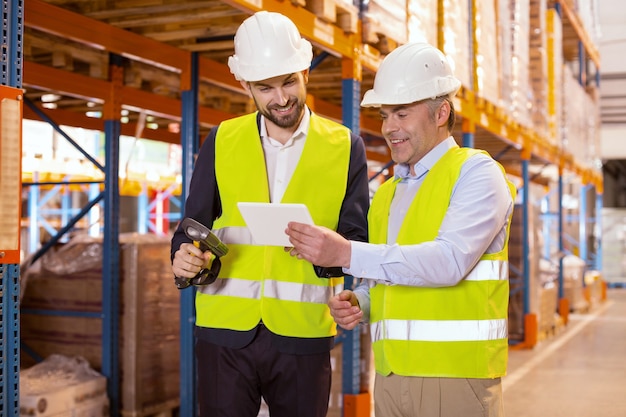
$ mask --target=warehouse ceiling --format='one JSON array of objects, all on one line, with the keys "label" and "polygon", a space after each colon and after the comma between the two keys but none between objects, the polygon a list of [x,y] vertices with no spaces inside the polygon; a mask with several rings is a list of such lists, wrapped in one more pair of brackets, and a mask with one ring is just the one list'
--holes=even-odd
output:
[{"label": "warehouse ceiling", "polygon": [[[620,132],[626,129],[626,60],[624,56],[626,49],[626,11],[621,0],[604,0],[598,2],[598,18],[600,29],[598,47],[601,56],[600,81],[600,110],[602,126],[607,130]],[[602,169],[604,174],[605,192],[605,205],[622,207],[626,206],[626,189],[623,182],[626,177],[626,159],[613,159],[610,152],[603,152],[604,157]],[[623,138],[616,138],[616,149],[623,148],[619,143],[624,143]]]},{"label": "warehouse ceiling", "polygon": [[600,94],[601,118],[603,125],[626,125],[626,60],[624,56],[626,49],[626,11],[621,0],[604,0],[598,2],[598,17],[600,29],[598,44],[601,58],[600,79]]},{"label": "warehouse ceiling", "polygon": [[[103,119],[107,119],[107,102],[111,96],[123,99],[122,134],[175,143],[180,143],[181,96],[190,88],[190,80],[185,78],[189,71],[188,52],[197,52],[200,70],[198,88],[200,136],[204,136],[212,126],[227,118],[254,110],[254,104],[234,79],[226,66],[227,59],[233,52],[233,36],[240,23],[253,12],[260,2],[253,0],[29,0],[24,2],[24,84],[27,100],[24,116],[37,119],[41,111],[56,123],[103,130]],[[310,105],[316,112],[341,121],[343,100],[342,83],[347,63],[340,55],[355,55],[353,50],[336,51],[337,45],[352,45],[355,36],[360,36],[357,29],[358,7],[350,7],[350,1],[304,0],[264,0],[263,7],[270,10],[283,11],[293,17],[303,34],[313,40],[315,57],[309,85]],[[520,146],[477,126],[475,145],[498,157],[511,173],[520,174]],[[361,37],[367,48],[359,52],[367,55],[363,65],[361,93],[372,87],[376,63],[396,44],[381,30]],[[368,156],[385,164],[389,159],[386,147],[379,137],[380,121],[375,111],[361,109],[361,130],[370,151]],[[576,35],[567,21],[564,32],[564,54],[566,59],[575,60],[578,48]],[[556,153],[547,152],[542,155],[532,155],[531,164],[538,177],[546,165],[557,160]],[[115,72],[111,64],[122,66],[123,72]],[[460,122],[454,137],[462,138]],[[324,43],[326,39],[333,39],[333,48]]]}]

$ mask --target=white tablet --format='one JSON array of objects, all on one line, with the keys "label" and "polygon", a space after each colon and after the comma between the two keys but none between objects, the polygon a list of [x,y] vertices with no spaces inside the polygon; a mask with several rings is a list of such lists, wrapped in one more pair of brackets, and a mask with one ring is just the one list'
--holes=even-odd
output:
[{"label": "white tablet", "polygon": [[306,205],[302,204],[290,204],[247,202],[239,202],[237,205],[252,236],[255,245],[261,245],[278,246],[287,247],[292,246],[287,235],[284,233],[288,223],[292,221],[309,224],[314,224],[311,216]]}]

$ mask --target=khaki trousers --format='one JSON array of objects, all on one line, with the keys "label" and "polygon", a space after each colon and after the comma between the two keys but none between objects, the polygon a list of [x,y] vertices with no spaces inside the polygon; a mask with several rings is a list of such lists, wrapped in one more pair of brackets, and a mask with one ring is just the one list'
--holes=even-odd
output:
[{"label": "khaki trousers", "polygon": [[376,417],[504,417],[501,379],[424,378],[420,377],[405,377],[392,374],[388,376],[375,375],[374,397],[375,413]]}]

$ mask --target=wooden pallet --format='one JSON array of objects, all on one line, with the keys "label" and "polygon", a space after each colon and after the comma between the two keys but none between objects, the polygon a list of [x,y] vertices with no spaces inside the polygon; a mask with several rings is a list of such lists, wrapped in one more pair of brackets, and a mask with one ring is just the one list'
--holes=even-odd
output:
[{"label": "wooden pallet", "polygon": [[356,33],[358,25],[358,8],[352,4],[349,0],[306,0],[305,8],[315,14],[320,19],[326,22],[331,23],[336,25],[348,33]]}]

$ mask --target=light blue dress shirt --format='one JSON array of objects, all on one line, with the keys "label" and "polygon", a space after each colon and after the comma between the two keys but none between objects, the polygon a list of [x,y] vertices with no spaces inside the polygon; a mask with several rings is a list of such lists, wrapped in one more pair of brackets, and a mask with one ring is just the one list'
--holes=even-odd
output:
[{"label": "light blue dress shirt", "polygon": [[[371,244],[351,241],[351,268],[344,268],[344,272],[358,278],[365,278],[355,291],[366,320],[369,316],[369,288],[377,283],[425,287],[437,287],[454,286],[466,276],[484,253],[499,252],[505,244],[507,223],[514,206],[509,189],[499,167],[492,158],[482,154],[473,155],[462,166],[458,180],[453,189],[449,207],[441,225],[438,235],[434,241],[411,245],[399,245],[395,243],[401,225],[409,207],[430,169],[456,143],[453,137],[448,137],[414,165],[415,176],[410,175],[408,164],[395,165],[395,176],[400,179],[391,205],[387,244]],[[430,221],[424,217],[423,222]]]}]

